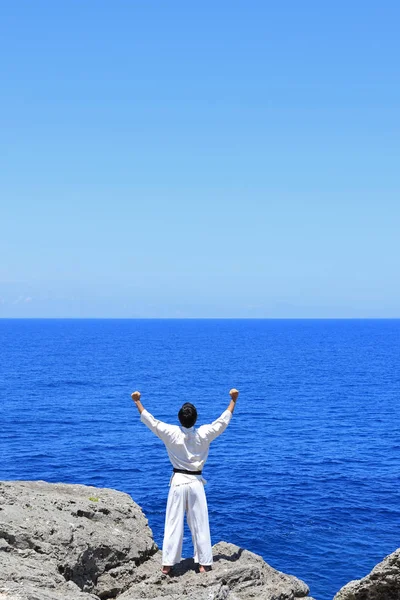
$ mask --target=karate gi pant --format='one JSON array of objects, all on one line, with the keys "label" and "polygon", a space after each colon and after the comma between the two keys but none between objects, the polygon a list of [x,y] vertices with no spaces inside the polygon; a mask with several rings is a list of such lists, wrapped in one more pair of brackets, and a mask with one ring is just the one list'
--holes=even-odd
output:
[{"label": "karate gi pant", "polygon": [[208,514],[207,502],[203,483],[199,479],[192,482],[178,485],[171,485],[168,497],[166,513],[162,565],[171,566],[181,561],[184,525],[184,517],[186,512],[189,527],[191,531],[194,549],[194,561],[204,566],[212,565],[213,561]]}]

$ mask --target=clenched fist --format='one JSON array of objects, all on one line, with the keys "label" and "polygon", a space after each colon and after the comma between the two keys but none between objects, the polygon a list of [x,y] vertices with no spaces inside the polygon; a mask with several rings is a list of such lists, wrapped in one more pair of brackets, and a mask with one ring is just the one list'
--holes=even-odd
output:
[{"label": "clenched fist", "polygon": [[136,391],[131,394],[132,401],[139,402],[141,397],[141,395],[139,391]]},{"label": "clenched fist", "polygon": [[234,402],[237,400],[239,393],[240,392],[236,389],[234,388],[232,389],[231,389],[229,393],[231,397]]}]

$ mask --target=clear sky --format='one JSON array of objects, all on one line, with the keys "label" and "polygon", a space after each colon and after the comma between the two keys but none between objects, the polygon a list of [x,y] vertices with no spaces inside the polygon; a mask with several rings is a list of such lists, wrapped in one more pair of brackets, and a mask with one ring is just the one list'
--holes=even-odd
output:
[{"label": "clear sky", "polygon": [[400,5],[398,1],[335,1],[203,0],[197,3],[186,0],[87,0],[3,0],[0,5],[0,158],[0,317],[400,317]]}]

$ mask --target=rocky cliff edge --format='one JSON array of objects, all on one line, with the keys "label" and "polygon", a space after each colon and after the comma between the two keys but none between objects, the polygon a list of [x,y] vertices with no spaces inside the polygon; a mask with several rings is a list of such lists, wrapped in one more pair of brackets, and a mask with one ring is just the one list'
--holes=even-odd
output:
[{"label": "rocky cliff edge", "polygon": [[173,575],[161,575],[161,553],[155,543],[145,515],[129,495],[115,490],[81,485],[53,484],[42,481],[7,481],[0,484],[0,600],[94,600],[114,598],[121,600],[177,600],[183,598],[187,600],[287,600],[310,598],[308,586],[296,577],[279,572],[267,564],[260,556],[231,544],[220,542],[213,547],[214,561],[213,571],[203,574],[197,573],[192,559],[186,559],[173,569]]}]

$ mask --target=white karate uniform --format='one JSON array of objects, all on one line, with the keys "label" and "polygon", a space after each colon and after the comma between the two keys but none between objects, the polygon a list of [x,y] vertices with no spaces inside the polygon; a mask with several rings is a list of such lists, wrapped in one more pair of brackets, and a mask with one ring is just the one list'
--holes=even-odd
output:
[{"label": "white karate uniform", "polygon": [[[189,475],[175,472],[171,478],[166,513],[162,565],[171,566],[181,561],[185,511],[192,535],[195,562],[205,566],[213,564],[207,504],[204,488],[205,480],[201,475]],[[174,468],[192,471],[201,471],[207,459],[210,443],[226,429],[232,417],[232,413],[227,410],[216,420],[212,424],[188,428],[181,426],[167,424],[154,418],[147,410],[142,410],[141,421],[164,442],[171,462]]]}]

